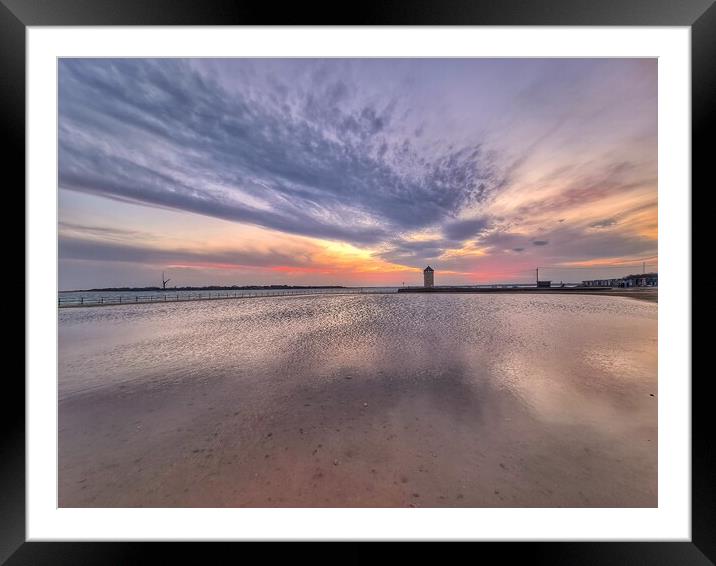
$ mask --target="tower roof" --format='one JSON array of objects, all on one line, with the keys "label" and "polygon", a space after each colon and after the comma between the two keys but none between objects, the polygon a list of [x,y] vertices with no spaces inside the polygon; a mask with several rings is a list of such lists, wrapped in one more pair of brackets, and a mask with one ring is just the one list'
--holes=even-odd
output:
[{"label": "tower roof", "polygon": [[432,271],[430,272],[434,271],[429,265],[423,270],[426,271]]}]

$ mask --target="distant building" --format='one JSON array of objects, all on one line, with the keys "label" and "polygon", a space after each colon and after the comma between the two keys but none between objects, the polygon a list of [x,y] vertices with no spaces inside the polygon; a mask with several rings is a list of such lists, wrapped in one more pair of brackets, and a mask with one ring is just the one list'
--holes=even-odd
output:
[{"label": "distant building", "polygon": [[646,274],[630,275],[620,278],[606,279],[588,280],[582,281],[582,286],[593,287],[616,287],[620,288],[627,287],[647,287],[658,286],[658,273],[648,273]]},{"label": "distant building", "polygon": [[593,287],[618,287],[622,286],[622,279],[598,279],[594,280],[586,280],[582,282],[582,286]]},{"label": "distant building", "polygon": [[538,280],[537,283],[537,287],[540,288],[547,288],[551,287],[551,281],[549,280]]},{"label": "distant building", "polygon": [[623,286],[630,287],[647,287],[658,286],[658,273],[646,273],[644,274],[628,275],[622,279],[623,283]]},{"label": "distant building", "polygon": [[424,287],[428,288],[429,286],[430,288],[434,287],[434,270],[428,265],[424,270]]},{"label": "distant building", "polygon": [[611,287],[618,286],[620,279],[598,279],[594,280],[585,282],[587,286],[594,287]]}]

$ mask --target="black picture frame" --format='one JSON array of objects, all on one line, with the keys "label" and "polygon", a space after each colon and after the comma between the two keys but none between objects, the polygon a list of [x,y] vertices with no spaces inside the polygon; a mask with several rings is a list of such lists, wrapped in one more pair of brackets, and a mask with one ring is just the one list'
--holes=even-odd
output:
[{"label": "black picture frame", "polygon": [[[287,3],[279,9],[271,3],[216,0],[0,0],[0,122],[6,145],[5,185],[9,189],[25,185],[25,35],[27,26],[168,25],[506,25],[625,26],[686,26],[691,27],[692,85],[692,183],[706,182],[708,118],[716,93],[716,8],[711,0],[504,0],[500,2],[468,0],[363,0],[347,10],[338,3]],[[152,555],[159,551],[168,563],[172,554],[194,563],[213,563],[228,543],[216,544],[105,542],[25,542],[25,388],[19,372],[5,372],[6,401],[0,415],[0,562],[12,566],[24,564],[128,564],[154,562]],[[554,564],[716,564],[716,467],[714,463],[707,378],[692,381],[692,542],[568,542],[483,543],[478,552],[499,553],[501,562],[518,560]],[[302,553],[314,552],[305,546],[291,551],[294,561]]]}]

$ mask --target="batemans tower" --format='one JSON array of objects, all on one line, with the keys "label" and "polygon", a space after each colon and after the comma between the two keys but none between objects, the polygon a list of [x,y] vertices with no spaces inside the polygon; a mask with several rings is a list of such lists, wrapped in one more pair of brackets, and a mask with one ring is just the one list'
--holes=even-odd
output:
[{"label": "batemans tower", "polygon": [[424,287],[428,288],[432,288],[434,285],[434,270],[428,265],[424,270]]}]

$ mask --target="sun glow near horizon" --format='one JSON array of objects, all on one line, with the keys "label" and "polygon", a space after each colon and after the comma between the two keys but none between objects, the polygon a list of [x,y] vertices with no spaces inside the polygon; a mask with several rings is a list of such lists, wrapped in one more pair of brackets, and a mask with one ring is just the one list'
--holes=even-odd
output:
[{"label": "sun glow near horizon", "polygon": [[312,284],[383,285],[422,284],[422,269],[429,264],[437,270],[436,284],[532,281],[535,268],[549,269],[551,278],[569,280],[584,274],[596,278],[610,269],[644,263],[658,265],[656,105],[656,60],[647,59],[458,59],[326,59],[205,59],[60,59],[59,254],[60,289],[154,285],[160,272],[169,270],[176,285]]}]

